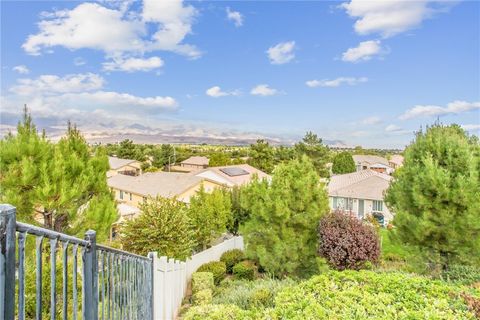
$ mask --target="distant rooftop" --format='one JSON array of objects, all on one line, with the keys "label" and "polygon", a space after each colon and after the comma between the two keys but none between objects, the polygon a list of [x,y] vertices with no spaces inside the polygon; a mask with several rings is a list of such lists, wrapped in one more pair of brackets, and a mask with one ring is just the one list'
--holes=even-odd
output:
[{"label": "distant rooftop", "polygon": [[387,166],[389,165],[389,163],[387,159],[383,157],[374,155],[353,155],[353,159],[356,164],[368,163],[369,164],[381,164]]},{"label": "distant rooftop", "polygon": [[108,157],[110,169],[117,169],[130,164],[134,162],[137,162],[137,160],[129,159],[125,159],[114,157]]},{"label": "distant rooftop", "polygon": [[381,173],[368,169],[352,173],[332,176],[328,185],[328,192],[329,196],[334,196],[360,199],[383,200],[384,193],[389,186],[392,179],[392,177],[386,174]]},{"label": "distant rooftop", "polygon": [[248,183],[253,179],[254,175],[257,175],[259,179],[270,179],[270,175],[269,175],[262,171],[247,164],[240,164],[236,165],[214,167],[210,167],[196,172],[190,173],[191,174],[211,179],[220,183],[225,184],[229,186],[239,186]]},{"label": "distant rooftop", "polygon": [[193,156],[181,162],[181,164],[185,164],[201,166],[208,166],[209,162],[209,160],[207,157],[201,156]]}]

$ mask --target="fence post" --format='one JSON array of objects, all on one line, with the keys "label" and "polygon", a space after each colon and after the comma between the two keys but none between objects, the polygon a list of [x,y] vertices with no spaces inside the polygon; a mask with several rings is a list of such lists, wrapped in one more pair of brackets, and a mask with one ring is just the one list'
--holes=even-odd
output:
[{"label": "fence post", "polygon": [[[157,252],[149,252],[148,257],[152,259],[152,294],[151,299],[152,319],[160,319],[160,305],[161,303],[159,299],[161,297],[159,281],[160,280],[157,273],[158,265],[158,257]],[[155,301],[159,301],[156,304]]]},{"label": "fence post", "polygon": [[0,318],[5,319],[14,319],[15,315],[15,269],[16,237],[16,208],[7,204],[1,204],[0,207],[0,286]]},{"label": "fence post", "polygon": [[96,232],[92,230],[88,230],[85,234],[85,240],[89,242],[89,244],[85,249],[83,265],[83,282],[84,294],[83,319],[90,320],[98,320],[98,292],[97,288],[98,284],[98,268],[96,256]]}]

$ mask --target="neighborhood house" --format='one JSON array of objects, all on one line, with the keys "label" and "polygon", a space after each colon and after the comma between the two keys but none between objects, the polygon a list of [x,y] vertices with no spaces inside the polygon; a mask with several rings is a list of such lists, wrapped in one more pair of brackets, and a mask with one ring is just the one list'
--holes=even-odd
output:
[{"label": "neighborhood house", "polygon": [[393,172],[393,170],[390,166],[388,160],[382,157],[373,155],[353,155],[353,159],[355,163],[356,169],[358,171],[369,169],[376,171],[376,172],[389,174]]},{"label": "neighborhood house", "polygon": [[202,177],[211,180],[228,187],[240,186],[246,184],[247,184],[253,180],[256,175],[260,180],[265,179],[269,180],[272,178],[268,174],[247,164],[238,164],[240,165],[235,165],[214,167],[210,167],[206,169],[189,174],[194,175],[198,177]]},{"label": "neighborhood house", "polygon": [[185,160],[180,163],[180,166],[184,168],[195,169],[202,169],[207,168],[209,164],[209,160],[207,157],[201,156],[193,156]]},{"label": "neighborhood house", "polygon": [[140,175],[142,173],[141,164],[139,161],[130,159],[123,159],[115,157],[109,157],[109,165],[110,169],[107,173],[107,178],[109,178],[119,174],[123,175],[136,176]]},{"label": "neighborhood house", "polygon": [[400,155],[392,155],[389,161],[389,166],[394,169],[397,169],[403,165],[404,157]]},{"label": "neighborhood house", "polygon": [[328,191],[330,206],[331,210],[341,210],[350,212],[360,219],[366,218],[369,214],[375,217],[383,226],[393,219],[393,215],[384,202],[384,194],[390,184],[392,177],[386,174],[380,173],[374,170],[368,169],[352,173],[332,176],[328,185]]}]

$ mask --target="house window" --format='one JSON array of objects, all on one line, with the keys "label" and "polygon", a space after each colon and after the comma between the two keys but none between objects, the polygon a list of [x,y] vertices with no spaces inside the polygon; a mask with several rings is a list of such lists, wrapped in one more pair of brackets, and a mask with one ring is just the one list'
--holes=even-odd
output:
[{"label": "house window", "polygon": [[337,209],[337,197],[333,197],[333,201],[332,199],[333,203],[333,209]]},{"label": "house window", "polygon": [[352,211],[353,209],[353,199],[351,198],[345,198],[345,210],[348,211]]},{"label": "house window", "polygon": [[378,201],[374,200],[373,203],[373,211],[376,212],[382,212],[383,210],[383,201]]},{"label": "house window", "polygon": [[123,199],[123,195],[124,195],[122,190],[120,190],[119,193],[119,197],[122,201]]}]

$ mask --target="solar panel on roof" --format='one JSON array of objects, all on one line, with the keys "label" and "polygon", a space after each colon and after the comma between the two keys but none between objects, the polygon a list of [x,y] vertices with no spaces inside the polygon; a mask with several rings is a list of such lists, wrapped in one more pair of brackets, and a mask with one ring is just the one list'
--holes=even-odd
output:
[{"label": "solar panel on roof", "polygon": [[227,167],[229,168],[224,168],[218,169],[229,176],[233,177],[234,176],[248,175],[249,173],[245,170],[241,168],[237,167]]}]

